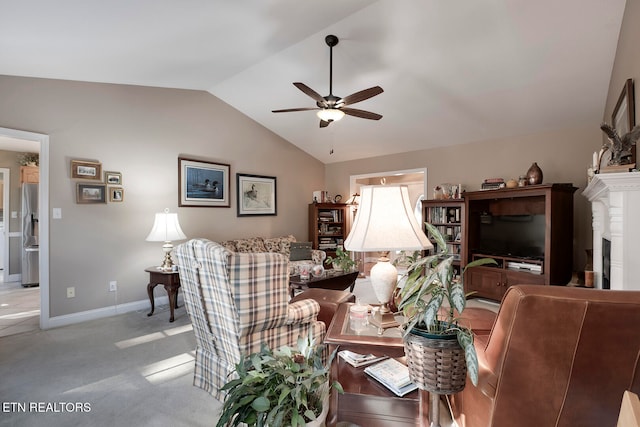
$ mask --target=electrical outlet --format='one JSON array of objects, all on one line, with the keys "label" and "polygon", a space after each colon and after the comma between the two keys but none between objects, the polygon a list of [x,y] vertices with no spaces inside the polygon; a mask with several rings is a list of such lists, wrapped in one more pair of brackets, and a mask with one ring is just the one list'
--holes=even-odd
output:
[{"label": "electrical outlet", "polygon": [[109,290],[110,292],[114,292],[117,291],[117,281],[110,281],[109,284]]},{"label": "electrical outlet", "polygon": [[68,287],[67,290],[67,298],[74,298],[75,296],[75,287]]}]

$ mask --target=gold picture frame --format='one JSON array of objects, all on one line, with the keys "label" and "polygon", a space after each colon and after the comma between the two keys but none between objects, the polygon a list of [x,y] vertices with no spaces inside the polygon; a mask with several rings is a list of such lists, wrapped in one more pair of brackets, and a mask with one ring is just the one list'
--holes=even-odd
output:
[{"label": "gold picture frame", "polygon": [[98,162],[85,161],[77,160],[71,160],[71,174],[72,178],[79,179],[97,180],[100,181],[102,180],[102,164]]},{"label": "gold picture frame", "polygon": [[124,188],[120,187],[109,187],[109,201],[112,202],[116,203],[123,202],[124,198]]},{"label": "gold picture frame", "polygon": [[122,173],[113,171],[105,171],[104,174],[104,182],[108,185],[122,185]]}]

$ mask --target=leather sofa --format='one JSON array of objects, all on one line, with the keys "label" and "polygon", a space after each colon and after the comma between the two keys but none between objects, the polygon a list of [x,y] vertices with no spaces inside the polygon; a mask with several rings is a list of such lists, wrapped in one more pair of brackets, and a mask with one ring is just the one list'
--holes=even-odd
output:
[{"label": "leather sofa", "polygon": [[553,286],[522,285],[510,287],[503,299],[494,325],[489,335],[477,335],[475,342],[479,363],[479,383],[476,388],[467,380],[466,389],[452,397],[454,414],[459,425],[469,427],[502,426],[537,427],[590,427],[615,426],[624,391],[629,390],[636,393],[640,392],[640,292],[602,290]]}]

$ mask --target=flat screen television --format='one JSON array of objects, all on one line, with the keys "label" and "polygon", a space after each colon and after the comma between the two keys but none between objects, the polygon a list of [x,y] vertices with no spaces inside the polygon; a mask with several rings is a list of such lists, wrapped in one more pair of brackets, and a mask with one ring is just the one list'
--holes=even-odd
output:
[{"label": "flat screen television", "polygon": [[546,223],[544,214],[530,215],[496,215],[484,214],[480,216],[479,233],[475,251],[487,255],[542,260],[544,259],[545,237],[545,231]]}]

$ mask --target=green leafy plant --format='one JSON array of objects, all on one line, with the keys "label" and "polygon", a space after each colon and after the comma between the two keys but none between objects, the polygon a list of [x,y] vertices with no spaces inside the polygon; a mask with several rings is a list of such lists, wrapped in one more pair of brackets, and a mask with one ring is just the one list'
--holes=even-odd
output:
[{"label": "green leafy plant", "polygon": [[24,152],[26,153],[20,153],[18,156],[18,160],[20,164],[20,165],[24,166],[29,165],[39,165],[39,155],[40,154],[36,153]]},{"label": "green leafy plant", "polygon": [[356,263],[351,257],[349,251],[345,251],[341,246],[337,246],[335,257],[328,256],[325,262],[328,264],[333,264],[334,268],[337,268],[345,271],[349,271],[355,267]]},{"label": "green leafy plant", "polygon": [[469,268],[487,264],[496,264],[495,260],[488,258],[478,259],[466,265],[459,280],[454,278],[453,261],[454,257],[448,253],[446,242],[437,228],[425,222],[429,235],[435,240],[437,249],[434,253],[425,257],[414,259],[407,269],[406,281],[400,292],[400,302],[398,307],[409,320],[405,325],[405,336],[410,333],[413,328],[419,328],[433,335],[446,335],[455,334],[460,345],[464,350],[468,374],[474,385],[477,385],[478,375],[478,363],[477,356],[473,342],[473,332],[459,323],[466,305],[466,298],[463,285],[464,272]]},{"label": "green leafy plant", "polygon": [[[244,356],[236,366],[238,377],[225,384],[222,389],[227,392],[222,409],[222,413],[217,423],[217,427],[239,426],[242,422],[249,426],[292,427],[305,426],[307,422],[314,420],[323,411],[323,402],[330,391],[329,376],[329,369],[336,352],[332,353],[327,363],[323,364],[324,345],[317,345],[313,337],[298,338],[297,349],[284,346],[277,350],[271,350],[265,343],[259,352]],[[344,391],[337,381],[330,385],[340,392]]]}]

